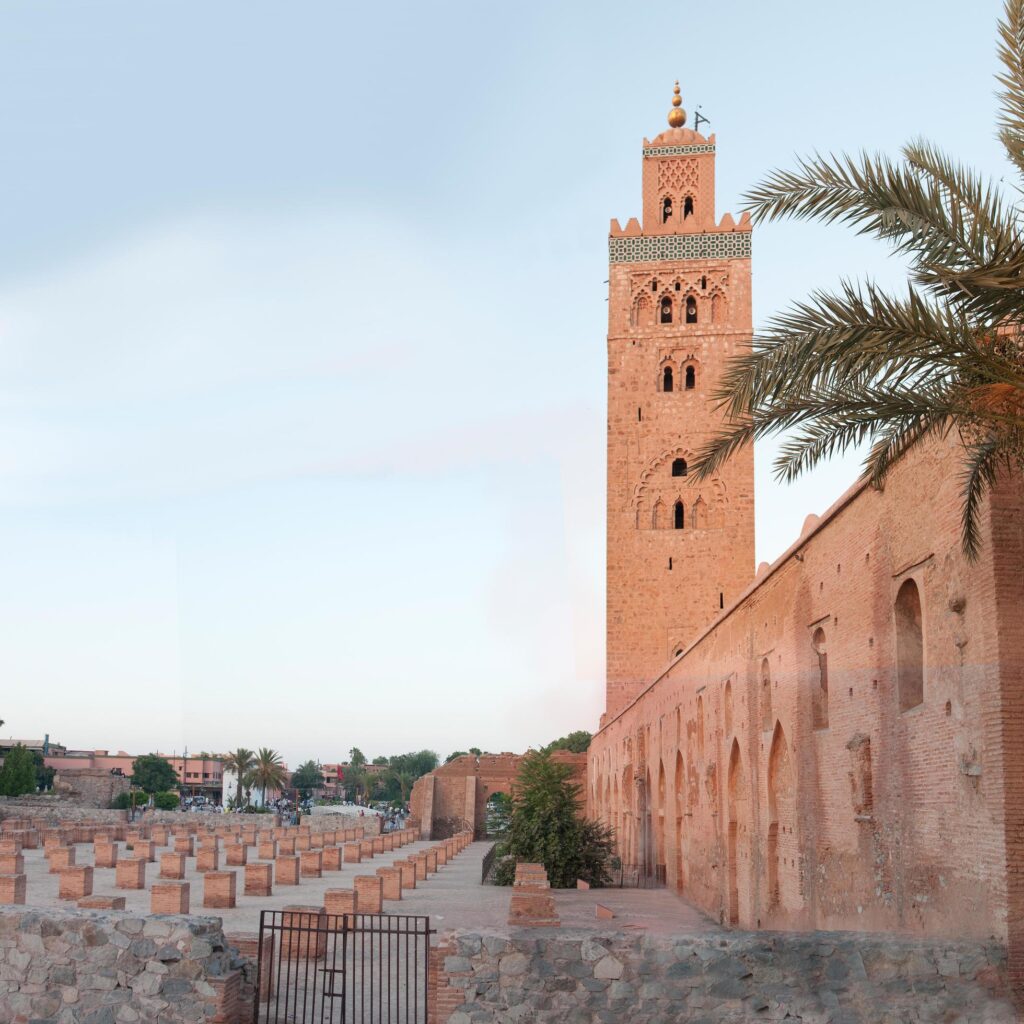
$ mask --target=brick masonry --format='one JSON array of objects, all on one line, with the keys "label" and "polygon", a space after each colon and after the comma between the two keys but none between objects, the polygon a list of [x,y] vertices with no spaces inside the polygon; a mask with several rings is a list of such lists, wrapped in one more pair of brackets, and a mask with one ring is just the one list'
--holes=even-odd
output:
[{"label": "brick masonry", "polygon": [[[686,467],[719,420],[711,396],[727,359],[750,343],[750,261],[745,258],[613,263],[610,270],[608,354],[608,651],[606,713],[587,754],[587,811],[613,827],[622,861],[656,872],[721,923],[748,928],[848,929],[1006,942],[1012,978],[1024,990],[1024,741],[1024,482],[1019,474],[1000,477],[981,510],[981,554],[969,563],[960,549],[961,451],[957,437],[926,442],[902,458],[879,490],[859,482],[821,517],[809,516],[798,540],[771,566],[753,567],[753,453],[741,453],[707,484],[696,484]],[[715,152],[683,153],[680,137],[704,145],[696,134],[674,128],[657,138],[643,164],[643,224],[613,225],[612,235],[642,237],[712,230]],[[696,202],[692,222],[678,222],[678,199],[685,193]],[[698,322],[679,321],[692,294]],[[681,503],[679,529],[669,513]],[[672,215],[660,221],[666,196]],[[666,299],[670,324],[658,315]]]}]

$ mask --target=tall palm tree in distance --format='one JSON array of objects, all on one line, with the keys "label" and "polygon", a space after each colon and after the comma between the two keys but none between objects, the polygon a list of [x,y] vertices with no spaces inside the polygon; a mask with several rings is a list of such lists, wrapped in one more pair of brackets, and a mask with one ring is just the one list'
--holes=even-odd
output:
[{"label": "tall palm tree in distance", "polygon": [[242,792],[248,776],[255,763],[255,753],[247,748],[241,747],[228,753],[223,759],[223,768],[233,772],[236,777],[235,807],[240,809],[242,802]]},{"label": "tall palm tree in distance", "polygon": [[278,753],[270,748],[261,748],[256,753],[255,760],[248,777],[248,783],[261,789],[264,807],[266,804],[267,791],[283,789],[287,779],[287,771]]},{"label": "tall palm tree in distance", "polygon": [[843,223],[883,240],[910,263],[906,293],[889,294],[871,282],[843,282],[835,292],[818,292],[771,320],[750,351],[732,360],[714,396],[727,414],[727,427],[700,452],[695,469],[699,478],[708,477],[738,448],[756,438],[792,429],[775,464],[776,476],[789,481],[835,453],[869,440],[864,472],[878,485],[900,456],[929,437],[955,435],[962,451],[962,545],[969,558],[977,556],[979,504],[1002,469],[1024,468],[1024,223],[1019,194],[1024,184],[1024,0],[1007,0],[999,26],[1000,94],[999,137],[1013,169],[1012,199],[979,174],[920,139],[905,146],[899,160],[877,155],[810,157],[791,171],[775,171],[745,197],[755,222],[789,217]]}]

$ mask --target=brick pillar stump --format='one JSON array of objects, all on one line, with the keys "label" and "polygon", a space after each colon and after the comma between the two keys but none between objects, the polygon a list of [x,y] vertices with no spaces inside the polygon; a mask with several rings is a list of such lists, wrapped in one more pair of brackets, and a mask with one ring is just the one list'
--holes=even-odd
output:
[{"label": "brick pillar stump", "polygon": [[438,867],[445,865],[447,862],[447,847],[443,844],[434,847],[434,851],[436,855],[436,863]]},{"label": "brick pillar stump", "polygon": [[278,856],[274,863],[274,884],[279,885],[298,885],[300,875],[299,858],[295,856]]},{"label": "brick pillar stump", "polygon": [[92,895],[81,898],[77,902],[78,908],[83,909],[106,910],[124,910],[126,906],[126,898],[122,896],[107,896]]},{"label": "brick pillar stump", "polygon": [[146,860],[136,857],[127,857],[119,860],[116,866],[115,885],[117,889],[136,890],[145,889]]},{"label": "brick pillar stump", "polygon": [[99,868],[112,868],[116,867],[118,856],[118,845],[114,842],[97,842],[94,847],[94,867]]},{"label": "brick pillar stump", "polygon": [[416,872],[416,876],[418,880],[426,880],[427,874],[427,863],[426,856],[422,853],[418,853],[409,858],[415,866]]},{"label": "brick pillar stump", "polygon": [[76,852],[75,847],[53,845],[46,850],[46,857],[49,862],[49,874],[57,874],[64,869],[75,865],[75,856]]},{"label": "brick pillar stump", "polygon": [[374,855],[383,854],[385,851],[384,837],[381,835],[371,838],[373,851]]},{"label": "brick pillar stump", "polygon": [[376,875],[363,875],[354,877],[353,883],[356,893],[358,912],[362,914],[381,914],[383,909],[382,903],[383,897],[382,879]]},{"label": "brick pillar stump", "polygon": [[20,835],[14,837],[0,839],[0,855],[14,854],[18,854],[22,852],[23,846]]},{"label": "brick pillar stump", "polygon": [[438,862],[437,853],[435,849],[432,848],[424,851],[424,856],[426,863],[426,869],[428,874],[433,874],[437,872]]},{"label": "brick pillar stump", "polygon": [[347,842],[343,847],[345,863],[361,863],[361,850],[359,842]]},{"label": "brick pillar stump", "polygon": [[359,841],[359,845],[362,859],[369,859],[373,857],[374,853],[374,843],[372,839],[364,839]]},{"label": "brick pillar stump", "polygon": [[322,849],[324,845],[324,837],[323,833],[312,833],[310,836],[310,849],[316,850],[318,849]]},{"label": "brick pillar stump", "polygon": [[303,852],[299,855],[300,863],[300,875],[304,878],[318,878],[322,877],[322,851],[318,850],[308,850]]},{"label": "brick pillar stump", "polygon": [[202,873],[219,870],[219,853],[216,846],[207,846],[205,845],[198,850],[196,858],[196,870]]},{"label": "brick pillar stump", "polygon": [[24,856],[19,852],[14,853],[0,853],[0,874],[5,875],[21,874],[24,873]]},{"label": "brick pillar stump", "polygon": [[408,859],[395,861],[393,866],[400,871],[401,885],[403,889],[416,889],[416,868],[414,863]]},{"label": "brick pillar stump", "polygon": [[341,855],[342,851],[340,847],[332,845],[333,846],[325,846],[322,851],[322,871],[337,871],[342,869]]},{"label": "brick pillar stump", "polygon": [[173,844],[173,851],[189,857],[194,856],[194,841],[192,836],[188,835],[180,835],[175,837]]},{"label": "brick pillar stump", "polygon": [[319,906],[301,905],[288,905],[282,909],[280,938],[281,942],[281,958],[291,960],[319,960],[326,954],[327,934],[324,908]]},{"label": "brick pillar stump", "polygon": [[295,837],[279,837],[277,840],[277,849],[278,855],[292,856],[296,853]]},{"label": "brick pillar stump", "polygon": [[257,848],[257,855],[260,860],[274,860],[278,853],[278,842],[270,838],[270,840],[261,840]]},{"label": "brick pillar stump", "polygon": [[308,835],[297,835],[294,840],[295,846],[295,852],[300,853],[311,849],[311,837]]},{"label": "brick pillar stump", "polygon": [[381,879],[382,885],[382,898],[385,900],[399,900],[402,898],[401,893],[401,870],[395,867],[381,867],[376,870],[376,875]]},{"label": "brick pillar stump", "polygon": [[16,874],[0,875],[0,904],[26,904],[26,874]]},{"label": "brick pillar stump", "polygon": [[169,829],[165,826],[153,826],[151,833],[151,839],[157,847],[161,847],[167,845],[169,837]]},{"label": "brick pillar stump", "polygon": [[171,851],[161,853],[159,877],[163,879],[185,879],[186,859],[185,854]]},{"label": "brick pillar stump", "polygon": [[211,871],[204,874],[203,907],[213,909],[233,909],[236,905],[236,871]]},{"label": "brick pillar stump", "polygon": [[225,848],[226,858],[226,862],[228,866],[244,866],[247,862],[247,846],[239,842],[227,844]]},{"label": "brick pillar stump", "polygon": [[328,915],[350,915],[357,913],[357,899],[355,890],[348,888],[330,888],[325,891],[324,898],[324,909]]},{"label": "brick pillar stump", "polygon": [[84,865],[76,865],[63,869],[60,873],[59,889],[58,898],[64,900],[77,900],[92,894],[93,886],[93,867]]},{"label": "brick pillar stump", "polygon": [[272,885],[273,865],[269,863],[254,863],[245,864],[243,893],[247,896],[268,897],[272,895]]},{"label": "brick pillar stump", "polygon": [[151,840],[144,840],[140,839],[135,842],[133,848],[133,852],[134,856],[141,858],[151,863],[156,860],[155,843]]},{"label": "brick pillar stump", "polygon": [[159,881],[152,884],[151,891],[151,914],[190,914],[190,883],[182,881]]}]

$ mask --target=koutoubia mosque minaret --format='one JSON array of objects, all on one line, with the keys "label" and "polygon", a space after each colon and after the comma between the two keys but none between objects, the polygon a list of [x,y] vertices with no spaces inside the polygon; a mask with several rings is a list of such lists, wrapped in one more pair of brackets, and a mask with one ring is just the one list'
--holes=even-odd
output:
[{"label": "koutoubia mosque minaret", "polygon": [[714,478],[698,484],[689,471],[697,452],[723,421],[712,397],[729,357],[749,347],[752,335],[751,292],[751,232],[749,216],[715,218],[715,135],[706,138],[688,127],[677,82],[666,130],[642,146],[642,221],[611,222],[609,245],[607,558],[607,717],[612,716],[641,691],[749,585],[754,575],[754,457],[750,446],[734,456]]}]

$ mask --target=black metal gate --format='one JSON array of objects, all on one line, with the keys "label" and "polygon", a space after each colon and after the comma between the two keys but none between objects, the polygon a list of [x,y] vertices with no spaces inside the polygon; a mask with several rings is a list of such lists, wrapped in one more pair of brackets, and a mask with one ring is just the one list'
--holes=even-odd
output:
[{"label": "black metal gate", "polygon": [[314,908],[261,911],[253,1024],[426,1024],[428,1007],[428,971],[431,928],[428,917],[396,915],[327,914]]}]

